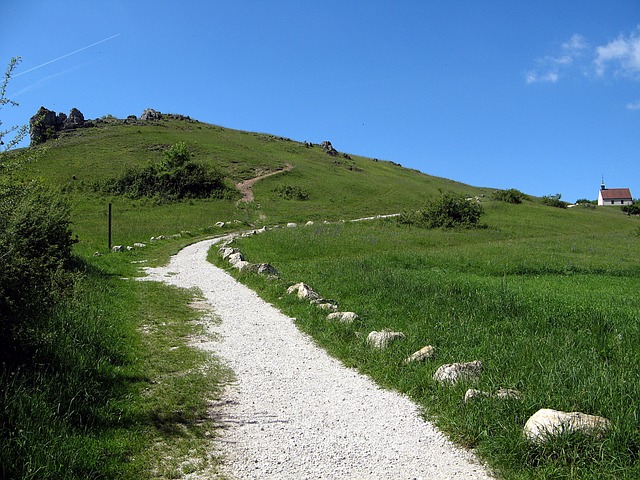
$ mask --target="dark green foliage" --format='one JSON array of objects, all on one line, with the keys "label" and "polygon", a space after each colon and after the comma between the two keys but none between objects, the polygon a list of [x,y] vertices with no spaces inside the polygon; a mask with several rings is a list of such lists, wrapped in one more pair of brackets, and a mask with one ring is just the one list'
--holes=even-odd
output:
[{"label": "dark green foliage", "polygon": [[561,194],[557,193],[559,194],[544,196],[542,197],[541,202],[545,205],[558,208],[567,208],[568,204],[567,202],[561,201]]},{"label": "dark green foliage", "polygon": [[621,210],[628,215],[640,215],[640,200],[636,199],[633,204],[629,205],[625,205],[621,207]]},{"label": "dark green foliage", "polygon": [[443,228],[464,227],[468,228],[477,226],[480,218],[483,212],[482,206],[474,200],[469,200],[462,195],[450,192],[446,192],[429,200],[423,209],[414,213],[402,213],[397,221],[401,224],[412,225],[428,228]]},{"label": "dark green foliage", "polygon": [[161,163],[151,164],[141,169],[135,168],[130,169],[120,178],[108,180],[103,183],[96,185],[96,189],[106,193],[125,195],[131,198],[152,197],[160,197],[164,200],[178,200],[188,198],[207,198],[211,197],[224,198],[232,195],[230,189],[225,185],[223,175],[215,169],[190,161],[190,154],[184,142],[178,142],[170,147],[164,154],[165,158]]},{"label": "dark green foliage", "polygon": [[135,402],[135,393],[146,384],[140,369],[140,357],[145,357],[133,329],[141,316],[137,303],[133,301],[134,289],[87,266],[76,276],[72,291],[45,316],[21,334],[30,354],[17,358],[10,369],[5,363],[0,373],[0,478],[28,479],[143,478],[140,473],[124,474],[134,468],[131,456],[140,443],[141,423],[149,421]]},{"label": "dark green foliage", "polygon": [[75,241],[71,234],[68,204],[62,197],[37,185],[3,185],[0,191],[0,319],[0,345],[4,346],[3,353],[8,355],[10,349],[4,342],[12,343],[13,334],[11,330],[18,327],[22,321],[41,315],[50,308],[69,282],[69,275],[66,269],[70,266],[72,245]]},{"label": "dark green foliage", "polygon": [[284,185],[274,189],[273,191],[283,198],[287,200],[299,200],[303,201],[309,199],[309,193],[300,187],[296,186],[288,185]]},{"label": "dark green foliage", "polygon": [[528,198],[524,193],[516,189],[512,189],[502,190],[496,190],[491,196],[492,200],[501,201],[514,204],[520,204]]}]

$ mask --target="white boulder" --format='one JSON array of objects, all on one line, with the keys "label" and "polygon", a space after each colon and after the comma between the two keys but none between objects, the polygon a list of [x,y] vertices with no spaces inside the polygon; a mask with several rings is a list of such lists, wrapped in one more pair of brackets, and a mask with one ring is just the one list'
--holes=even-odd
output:
[{"label": "white boulder", "polygon": [[296,293],[299,299],[304,299],[313,301],[314,300],[320,300],[322,297],[309,286],[301,282],[292,286],[287,289],[287,293],[290,294]]},{"label": "white boulder", "polygon": [[423,361],[433,357],[435,353],[435,349],[432,345],[428,345],[415,352],[404,360],[404,363],[407,364],[413,362]]},{"label": "white boulder", "polygon": [[481,361],[476,360],[472,362],[445,364],[438,368],[433,377],[434,380],[440,383],[445,383],[454,385],[459,381],[477,381],[482,370],[483,366]]},{"label": "white boulder", "polygon": [[369,346],[376,348],[380,348],[380,349],[388,347],[392,343],[397,340],[406,338],[402,332],[395,332],[385,329],[379,331],[374,331],[370,332],[368,336],[366,341]]},{"label": "white boulder", "polygon": [[233,253],[227,257],[227,259],[231,265],[235,265],[237,263],[241,261],[244,261],[244,258],[241,252],[237,252]]},{"label": "white boulder", "polygon": [[335,312],[330,314],[325,318],[330,321],[335,320],[342,323],[351,323],[355,321],[355,320],[359,318],[357,314],[353,312]]},{"label": "white boulder", "polygon": [[565,433],[571,433],[580,432],[586,435],[600,436],[606,432],[611,426],[611,422],[607,419],[603,417],[577,412],[564,412],[551,409],[540,409],[527,420],[523,432],[525,437],[533,443],[544,443],[553,437]]},{"label": "white boulder", "polygon": [[250,262],[242,260],[241,260],[232,264],[234,269],[235,268],[239,271],[243,271],[251,269],[254,266]]}]

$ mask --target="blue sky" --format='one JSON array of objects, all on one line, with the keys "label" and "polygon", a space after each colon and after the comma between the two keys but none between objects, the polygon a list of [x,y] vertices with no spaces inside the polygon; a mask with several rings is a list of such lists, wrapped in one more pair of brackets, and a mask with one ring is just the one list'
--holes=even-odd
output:
[{"label": "blue sky", "polygon": [[518,189],[533,195],[562,194],[563,200],[595,199],[602,175],[608,187],[629,187],[635,197],[640,197],[640,2],[636,0],[573,1],[453,0],[364,1],[310,0],[149,1],[3,0],[0,24],[0,60],[6,65],[12,56],[23,58],[9,85],[8,95],[21,106],[0,110],[3,127],[26,123],[41,105],[64,114],[75,106],[86,117],[140,115],[145,108],[188,115],[201,121],[238,129],[270,133],[302,141],[330,140],[339,151],[398,162],[426,173],[480,186]]}]

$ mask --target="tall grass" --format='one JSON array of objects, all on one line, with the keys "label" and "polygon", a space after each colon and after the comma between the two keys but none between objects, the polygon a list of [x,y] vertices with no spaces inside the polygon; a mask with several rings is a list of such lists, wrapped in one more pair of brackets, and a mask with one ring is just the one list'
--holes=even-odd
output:
[{"label": "tall grass", "polygon": [[[76,281],[74,294],[56,307],[52,314],[33,321],[22,334],[23,356],[13,365],[2,365],[0,372],[0,477],[29,479],[148,478],[156,476],[175,476],[184,469],[200,468],[212,464],[211,453],[194,453],[194,442],[202,449],[203,440],[215,431],[207,411],[207,398],[216,398],[224,373],[207,355],[189,346],[194,334],[202,334],[202,327],[196,322],[201,315],[186,305],[195,292],[183,292],[157,284],[120,280],[89,267]],[[187,467],[179,465],[186,459],[191,461]]]},{"label": "tall grass", "polygon": [[[475,449],[506,478],[638,478],[640,443],[638,424],[640,378],[636,374],[640,353],[639,300],[635,294],[640,287],[639,264],[640,243],[629,232],[626,218],[605,213],[560,211],[561,217],[545,214],[549,207],[503,205],[488,203],[487,230],[429,230],[401,227],[393,223],[316,225],[297,229],[280,229],[236,242],[250,262],[272,262],[281,273],[281,280],[274,283],[244,273],[239,277],[297,319],[297,324],[334,355],[388,387],[406,392],[423,407],[424,413],[460,443]],[[544,447],[531,446],[521,433],[527,418],[542,407],[604,415],[614,423],[611,433],[602,440],[579,437],[564,437]],[[288,284],[304,280],[323,295],[339,302],[342,310],[358,312],[362,321],[353,325],[329,324],[317,309],[282,293]],[[441,387],[431,377],[441,364],[482,359],[485,367],[479,383]],[[408,338],[383,351],[372,351],[364,342],[370,331],[385,328],[404,332]],[[521,401],[486,399],[463,403],[464,392],[471,386],[490,392],[505,387],[522,391]],[[436,360],[404,366],[403,359],[426,344],[436,345]]]}]

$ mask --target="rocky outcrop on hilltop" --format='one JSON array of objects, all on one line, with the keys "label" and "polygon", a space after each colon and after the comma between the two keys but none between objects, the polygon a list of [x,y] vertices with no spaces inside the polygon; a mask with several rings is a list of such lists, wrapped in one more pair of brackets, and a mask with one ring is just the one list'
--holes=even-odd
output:
[{"label": "rocky outcrop on hilltop", "polygon": [[140,117],[140,120],[145,121],[155,121],[162,120],[163,117],[162,113],[151,108],[146,108]]},{"label": "rocky outcrop on hilltop", "polygon": [[93,121],[86,121],[83,114],[77,108],[72,108],[68,116],[63,113],[57,113],[42,106],[35,115],[29,119],[31,145],[37,145],[57,136],[59,132],[94,126]]},{"label": "rocky outcrop on hilltop", "polygon": [[176,120],[193,122],[197,122],[187,116],[179,114],[165,114],[150,108],[145,109],[139,119],[134,115],[129,115],[126,119],[122,120],[109,115],[93,120],[86,120],[81,111],[76,108],[72,108],[68,115],[61,113],[57,113],[44,107],[40,107],[39,111],[29,120],[31,145],[38,145],[58,136],[60,132],[71,131],[77,129],[97,126],[107,124],[140,124],[140,122],[167,120]]}]

